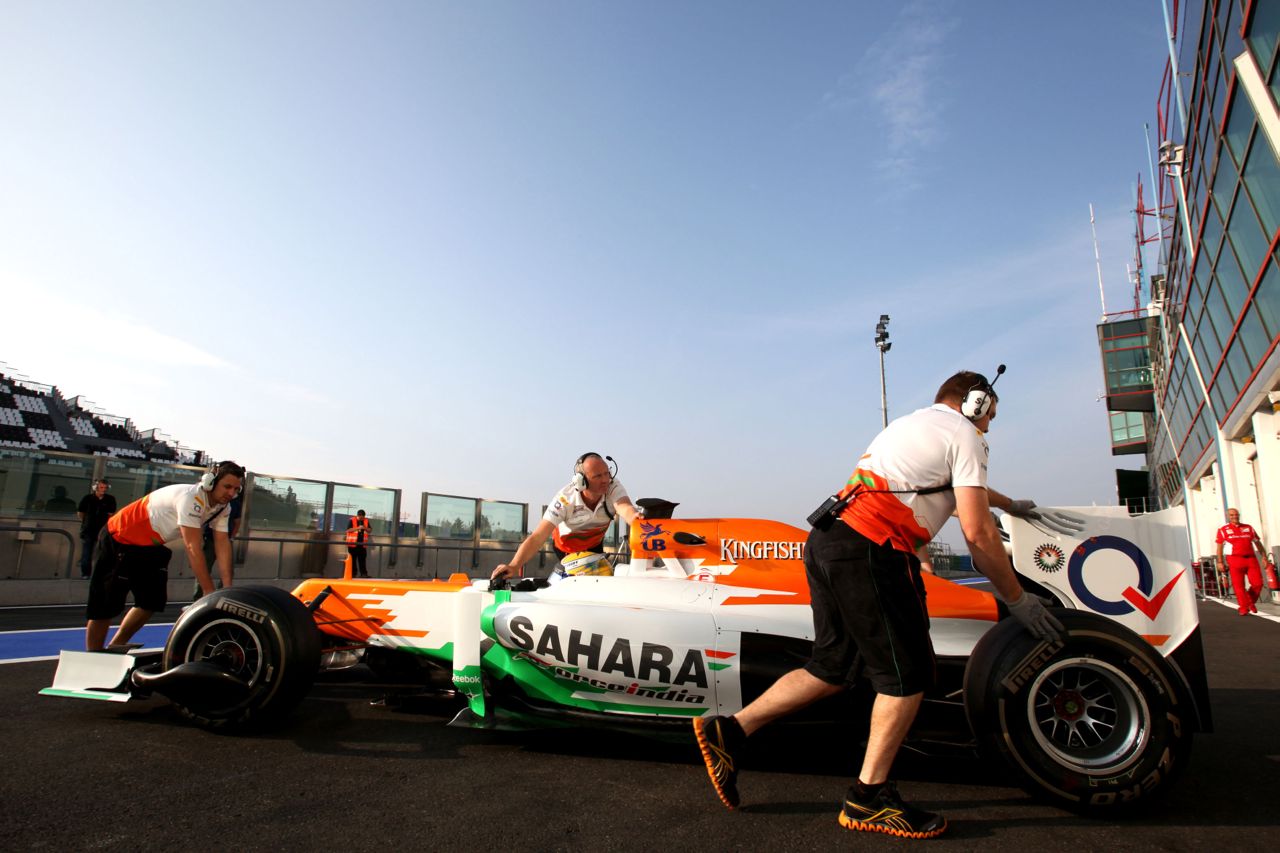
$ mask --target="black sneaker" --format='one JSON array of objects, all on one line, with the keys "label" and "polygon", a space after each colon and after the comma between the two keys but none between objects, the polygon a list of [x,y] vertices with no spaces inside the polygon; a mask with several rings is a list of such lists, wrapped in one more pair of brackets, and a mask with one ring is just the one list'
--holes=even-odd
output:
[{"label": "black sneaker", "polygon": [[736,787],[737,763],[735,753],[745,739],[740,726],[729,716],[712,715],[693,719],[694,732],[711,781],[721,801],[731,810],[739,806],[739,795]]},{"label": "black sneaker", "polygon": [[850,788],[839,818],[840,824],[847,829],[884,833],[904,838],[925,839],[940,836],[947,828],[948,824],[944,816],[922,810],[902,801],[894,783],[886,782],[874,796],[864,801],[859,801],[856,787]]}]

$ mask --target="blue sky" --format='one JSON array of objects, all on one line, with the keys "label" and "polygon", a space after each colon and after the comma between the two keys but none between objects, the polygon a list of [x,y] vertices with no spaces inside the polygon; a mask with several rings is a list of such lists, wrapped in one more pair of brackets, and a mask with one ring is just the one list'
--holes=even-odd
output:
[{"label": "blue sky", "polygon": [[679,499],[683,516],[749,515],[797,522],[845,477],[880,425],[878,356],[871,339],[879,313],[892,315],[887,370],[891,418],[925,404],[950,372],[1008,364],[992,444],[991,483],[1012,495],[1056,505],[1114,503],[1114,469],[1134,462],[1111,457],[1094,327],[1100,312],[1088,207],[1094,204],[1110,311],[1132,306],[1124,265],[1132,258],[1133,183],[1148,168],[1142,123],[1151,122],[1166,50],[1159,2],[1036,5],[1011,2],[644,2],[0,2],[0,287],[9,316],[0,358],[32,378],[261,472],[542,503],[568,478],[573,459],[586,449],[614,455],[630,493]]}]

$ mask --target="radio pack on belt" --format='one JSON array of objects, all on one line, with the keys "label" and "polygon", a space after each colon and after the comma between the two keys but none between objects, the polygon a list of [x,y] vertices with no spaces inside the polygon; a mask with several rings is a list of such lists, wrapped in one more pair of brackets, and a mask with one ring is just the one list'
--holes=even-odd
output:
[{"label": "radio pack on belt", "polygon": [[817,530],[827,531],[852,500],[863,494],[880,493],[926,495],[949,490],[953,487],[949,482],[941,485],[919,489],[898,490],[878,489],[855,489],[843,497],[834,494],[830,496],[815,510],[807,518],[807,523]]}]

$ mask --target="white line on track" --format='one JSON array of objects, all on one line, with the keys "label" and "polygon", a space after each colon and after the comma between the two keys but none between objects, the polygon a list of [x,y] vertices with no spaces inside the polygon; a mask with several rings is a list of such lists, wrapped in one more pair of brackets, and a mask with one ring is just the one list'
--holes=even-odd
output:
[{"label": "white line on track", "polygon": [[[0,635],[34,634],[43,633],[51,633],[67,631],[72,631],[83,633],[85,629],[83,626],[71,626],[63,628],[35,629],[27,629],[4,631],[0,631]],[[148,623],[146,627],[171,627],[176,623]]]},{"label": "white line on track", "polygon": [[[1207,596],[1204,600],[1213,602],[1232,609],[1238,611],[1238,604],[1232,601],[1228,601],[1214,597]],[[1280,623],[1280,617],[1260,611],[1251,615],[1275,622]]]}]

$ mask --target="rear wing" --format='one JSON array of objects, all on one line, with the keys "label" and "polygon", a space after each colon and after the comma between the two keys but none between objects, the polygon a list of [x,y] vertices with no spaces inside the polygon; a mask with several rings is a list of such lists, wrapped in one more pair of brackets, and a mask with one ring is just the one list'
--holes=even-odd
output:
[{"label": "rear wing", "polygon": [[1036,521],[1004,515],[1000,524],[1010,535],[1011,556],[1017,572],[1055,596],[1064,606],[1102,614],[1141,635],[1180,671],[1198,709],[1202,730],[1211,730],[1206,676],[1185,512],[1178,507],[1132,517],[1124,506],[1060,508],[1053,511],[1081,519],[1084,529],[1078,534],[1066,534]]}]

